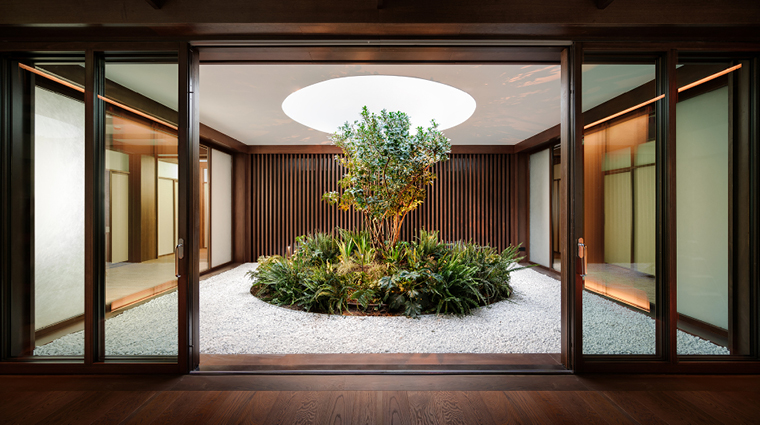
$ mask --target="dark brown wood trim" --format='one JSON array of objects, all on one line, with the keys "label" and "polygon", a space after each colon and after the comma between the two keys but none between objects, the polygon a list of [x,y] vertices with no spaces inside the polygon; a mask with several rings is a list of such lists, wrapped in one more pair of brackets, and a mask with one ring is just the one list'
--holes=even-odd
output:
[{"label": "dark brown wood trim", "polygon": [[330,45],[328,41],[326,45],[294,46],[199,46],[203,63],[316,63],[400,63],[502,63],[506,62],[519,64],[558,63],[561,46],[466,46],[444,45],[436,46],[402,45],[390,46],[379,43],[369,46],[348,45]]},{"label": "dark brown wood trim", "polygon": [[105,252],[105,233],[103,208],[101,196],[104,192],[102,178],[105,168],[105,146],[103,136],[105,129],[105,108],[98,95],[103,93],[105,82],[103,57],[92,50],[87,50],[85,60],[86,77],[84,82],[85,90],[85,170],[85,193],[89,194],[85,199],[85,331],[85,350],[84,359],[86,366],[102,360],[105,356],[105,261],[100,261]]},{"label": "dark brown wood trim", "polygon": [[522,141],[514,146],[514,152],[517,153],[523,152],[530,153],[541,150],[544,148],[556,145],[556,144],[560,137],[560,124],[557,125]]},{"label": "dark brown wood trim", "polygon": [[[343,152],[337,146],[331,145],[245,145],[246,149],[240,151],[252,154],[339,154]],[[510,154],[514,152],[514,146],[510,145],[453,145],[451,154]]]},{"label": "dark brown wood trim", "polygon": [[591,361],[584,362],[584,374],[760,374],[760,362],[749,359],[709,356],[682,356],[679,363],[675,364],[664,361],[648,361],[644,359],[632,359],[624,357],[618,360],[606,359],[595,359],[591,356],[587,356]]},{"label": "dark brown wood trim", "polygon": [[178,372],[186,373],[197,368],[200,356],[199,317],[199,275],[198,267],[200,223],[199,187],[199,155],[200,145],[198,89],[199,71],[198,53],[188,43],[179,43],[179,107],[178,140],[180,193],[179,206],[180,210],[179,221],[180,236],[184,241],[184,258],[179,261],[178,296],[179,329],[178,352]]},{"label": "dark brown wood trim", "polygon": [[165,362],[158,362],[153,359],[148,359],[143,363],[137,363],[142,359],[135,357],[128,361],[118,360],[111,360],[90,365],[82,363],[81,359],[71,359],[70,363],[59,359],[52,359],[48,361],[36,359],[30,361],[6,362],[0,363],[0,375],[30,374],[47,375],[126,374],[174,374],[183,373],[175,359],[167,358]]},{"label": "dark brown wood trim", "polygon": [[247,201],[246,190],[249,186],[246,178],[246,169],[248,165],[247,161],[251,155],[241,153],[236,153],[232,155],[232,261],[240,263],[246,262],[246,247],[250,242],[250,236],[246,231],[246,209]]},{"label": "dark brown wood trim", "polygon": [[730,348],[729,341],[729,331],[703,321],[679,313],[677,325],[678,329],[707,340],[719,345]]},{"label": "dark brown wood trim", "polygon": [[[659,73],[657,84],[659,86],[657,95],[666,94],[665,98],[655,104],[658,138],[657,163],[662,165],[657,168],[657,182],[660,204],[658,227],[657,247],[660,257],[656,259],[657,265],[662,265],[656,273],[658,296],[656,303],[657,325],[657,333],[661,342],[657,349],[660,356],[673,364],[677,364],[677,324],[678,320],[677,299],[677,247],[676,162],[676,111],[678,99],[678,52],[671,48],[660,60],[658,64]],[[660,306],[666,306],[662,312]]]},{"label": "dark brown wood trim", "polygon": [[451,153],[454,154],[512,154],[514,151],[514,145],[452,145]]},{"label": "dark brown wood trim", "polygon": [[341,149],[333,145],[249,145],[247,148],[247,153],[252,154],[338,154],[342,153]]},{"label": "dark brown wood trim", "polygon": [[583,45],[577,43],[562,52],[561,90],[562,90],[560,141],[561,169],[560,227],[566,230],[560,235],[561,257],[561,331],[562,362],[567,368],[580,372],[584,371],[584,362],[582,348],[582,302],[583,280],[577,272],[578,263],[577,248],[577,239],[583,236],[583,148],[582,143],[583,127],[581,112]]},{"label": "dark brown wood trim", "polygon": [[203,144],[223,151],[230,154],[239,153],[247,153],[249,149],[249,146],[235,139],[202,123],[200,125],[200,137]]}]

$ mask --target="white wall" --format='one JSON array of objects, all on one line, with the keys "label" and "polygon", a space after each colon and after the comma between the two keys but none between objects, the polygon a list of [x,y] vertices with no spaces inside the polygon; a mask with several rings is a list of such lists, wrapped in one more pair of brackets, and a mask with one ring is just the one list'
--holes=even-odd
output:
[{"label": "white wall", "polygon": [[728,214],[729,210],[728,199],[729,178],[728,137],[728,88],[723,88],[677,103],[677,153],[676,157],[677,201],[677,264],[678,312],[726,329],[728,325]]},{"label": "white wall", "polygon": [[158,218],[157,223],[158,243],[157,247],[159,256],[172,254],[176,243],[176,233],[178,225],[175,211],[178,191],[175,192],[175,180],[178,179],[178,164],[168,162],[159,160],[157,172],[158,176],[157,207],[157,212]]},{"label": "white wall", "polygon": [[84,103],[36,87],[35,92],[34,200],[35,302],[35,329],[41,328],[83,314],[84,308]]},{"label": "white wall", "polygon": [[546,149],[531,155],[529,162],[529,190],[530,198],[529,202],[530,212],[530,235],[529,260],[536,263],[551,268],[550,223],[551,218],[550,205],[550,173],[551,159],[550,150]]},{"label": "white wall", "polygon": [[111,259],[112,263],[116,263],[128,261],[129,237],[129,175],[118,173],[111,173],[111,190],[110,194],[111,204]]},{"label": "white wall", "polygon": [[232,261],[232,158],[230,154],[211,149],[211,255],[210,268]]},{"label": "white wall", "polygon": [[157,247],[159,256],[172,254],[174,249],[174,233],[175,229],[174,220],[174,181],[169,179],[162,178],[158,178],[157,213],[157,221],[158,243]]}]

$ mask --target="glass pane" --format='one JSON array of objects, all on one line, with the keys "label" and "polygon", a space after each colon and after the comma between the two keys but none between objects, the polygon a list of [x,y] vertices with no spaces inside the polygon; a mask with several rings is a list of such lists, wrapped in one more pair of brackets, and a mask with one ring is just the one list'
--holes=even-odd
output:
[{"label": "glass pane", "polygon": [[679,99],[677,106],[677,140],[676,172],[677,190],[677,302],[679,314],[677,352],[682,355],[729,355],[730,285],[730,250],[732,171],[731,151],[732,147],[732,92],[738,83],[738,68],[728,73],[723,72],[733,67],[732,62],[705,64],[683,64],[678,67]]},{"label": "glass pane", "polygon": [[561,270],[561,253],[560,238],[562,230],[560,229],[561,199],[561,156],[560,147],[557,146],[552,149],[552,172],[551,197],[552,208],[551,206],[552,234],[552,267],[556,270]]},{"label": "glass pane", "polygon": [[653,64],[588,64],[583,66],[584,172],[584,241],[588,248],[588,272],[584,282],[583,305],[583,353],[588,354],[656,354],[654,307],[656,303],[655,260],[655,214],[656,210],[654,105],[658,98],[655,89],[655,68]]},{"label": "glass pane", "polygon": [[83,322],[84,316],[84,224],[85,220],[84,205],[85,198],[84,187],[84,115],[83,91],[84,71],[83,64],[39,63],[26,71],[33,82],[33,116],[34,124],[33,142],[34,280],[34,356],[83,356],[84,346]]},{"label": "glass pane", "polygon": [[176,126],[177,117],[178,67],[176,63],[149,63],[127,62],[106,62],[106,153],[105,194],[104,203],[106,227],[106,304],[105,351],[107,356],[177,355],[178,305],[173,253],[178,233],[178,146]]},{"label": "glass pane", "polygon": [[199,270],[202,272],[209,268],[210,232],[210,184],[209,161],[209,149],[205,146],[200,146],[199,163],[200,169],[199,174],[200,182],[199,186],[200,194],[199,198],[200,200],[200,236]]}]

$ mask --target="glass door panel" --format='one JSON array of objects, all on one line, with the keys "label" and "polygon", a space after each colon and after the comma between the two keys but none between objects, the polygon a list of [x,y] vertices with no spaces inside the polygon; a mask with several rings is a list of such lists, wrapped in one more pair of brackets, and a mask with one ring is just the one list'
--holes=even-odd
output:
[{"label": "glass door panel", "polygon": [[655,90],[656,64],[652,63],[587,63],[583,65],[582,96],[583,110],[584,242],[587,248],[588,270],[584,280],[583,303],[583,354],[604,355],[654,355],[656,351],[656,323],[654,315],[657,298],[655,271],[655,214],[656,210],[655,105],[661,98]]},{"label": "glass door panel", "polygon": [[177,123],[178,88],[178,67],[176,59],[147,61],[108,57],[105,66],[105,153],[106,157],[104,210],[106,223],[105,342],[105,356],[176,356],[178,352],[178,315],[177,282],[175,275],[175,247],[178,242],[178,209],[179,187]]},{"label": "glass door panel", "polygon": [[27,259],[13,264],[12,268],[32,271],[13,275],[21,278],[11,280],[10,320],[12,324],[10,355],[14,357],[36,356],[83,358],[84,348],[85,206],[85,142],[84,79],[83,54],[73,54],[69,60],[22,60],[13,66],[17,78],[11,78],[14,113],[22,119],[14,122],[11,131],[14,135],[11,149],[16,152],[10,157],[11,195],[20,194],[12,203],[14,210],[21,214],[12,219],[12,234],[24,236],[25,244],[12,241],[12,256]]},{"label": "glass door panel", "polygon": [[[746,160],[747,139],[749,121],[741,114],[750,109],[745,104],[749,98],[749,80],[740,77],[748,71],[748,62],[734,61],[687,61],[678,65],[678,86],[676,156],[677,232],[677,297],[678,325],[677,354],[682,355],[749,355],[749,296],[740,296],[749,293],[749,280],[743,278],[740,257],[741,236],[748,233],[740,217],[744,217],[749,206],[743,201],[749,178],[742,163]],[[737,229],[736,240],[733,234],[733,228]]]}]

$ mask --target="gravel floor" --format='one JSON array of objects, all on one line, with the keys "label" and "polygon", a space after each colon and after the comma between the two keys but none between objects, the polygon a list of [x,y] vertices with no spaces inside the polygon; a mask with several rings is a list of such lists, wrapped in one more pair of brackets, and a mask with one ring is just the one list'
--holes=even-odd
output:
[{"label": "gravel floor", "polygon": [[[512,282],[515,292],[511,299],[478,310],[472,315],[464,318],[428,315],[415,320],[404,317],[367,317],[339,316],[301,312],[271,305],[249,295],[250,282],[245,276],[246,272],[255,268],[256,264],[247,264],[201,282],[200,331],[202,353],[218,354],[373,353],[554,353],[560,352],[560,285],[558,281],[530,269],[514,272]],[[160,297],[106,321],[107,345],[107,355],[176,355],[177,292]],[[654,351],[654,321],[648,317],[592,294],[584,296],[584,349],[586,353],[649,353]],[[82,331],[61,338],[35,350],[35,355],[82,355]],[[724,348],[679,331],[679,352],[683,346],[686,353],[713,354],[728,354]]]}]

